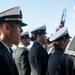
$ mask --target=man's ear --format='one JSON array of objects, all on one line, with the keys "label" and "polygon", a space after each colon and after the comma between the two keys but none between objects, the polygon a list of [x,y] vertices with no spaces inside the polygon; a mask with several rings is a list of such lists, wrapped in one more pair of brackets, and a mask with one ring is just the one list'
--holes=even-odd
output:
[{"label": "man's ear", "polygon": [[10,28],[8,24],[6,23],[3,24],[3,29],[7,32],[8,32]]}]

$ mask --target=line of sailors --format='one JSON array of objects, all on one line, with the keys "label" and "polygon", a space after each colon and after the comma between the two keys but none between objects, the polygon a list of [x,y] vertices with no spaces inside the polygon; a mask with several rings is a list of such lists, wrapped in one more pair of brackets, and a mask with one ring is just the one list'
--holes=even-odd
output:
[{"label": "line of sailors", "polygon": [[[20,36],[20,38],[19,43],[13,45],[16,45],[17,47],[14,53],[13,54],[13,58],[17,68],[19,75],[71,75],[75,75],[75,54],[73,53],[75,49],[74,47],[74,43],[73,40],[69,43],[71,37],[70,36],[66,27],[63,27],[52,35],[48,40],[50,43],[50,52],[48,55],[47,49],[47,45],[45,48],[45,45],[49,44],[47,43],[46,30],[46,26],[45,25],[41,26],[32,30],[31,33],[31,37],[29,37],[29,33],[27,32],[22,33]],[[20,24],[20,22],[22,26],[27,25],[23,23],[22,24],[21,17],[22,19],[22,14],[19,7],[14,7],[16,8],[13,8],[9,10],[2,12],[1,15],[3,19],[2,21],[8,22],[9,21]],[[33,41],[33,45],[31,46],[30,51],[28,51],[27,46],[30,45],[30,40]],[[66,46],[67,48],[68,42],[69,44],[68,48],[69,47],[71,46],[71,49],[69,48],[66,49],[69,50],[73,49],[71,53],[70,54],[67,50],[65,53]],[[18,75],[18,74],[13,73],[13,74],[10,73],[10,75]],[[15,13],[17,14],[16,17],[18,18],[15,18]],[[73,41],[73,46],[73,48],[71,45]],[[7,73],[6,75],[9,75],[9,73]],[[7,15],[10,14],[10,16]],[[17,15],[21,14],[20,15],[20,16]],[[18,21],[15,21],[16,19]],[[1,51],[0,54],[1,56]],[[3,74],[0,74],[1,75],[3,75]],[[11,18],[13,17],[13,19]],[[15,20],[13,21],[11,20]],[[4,74],[5,75],[5,74],[4,72]]]},{"label": "line of sailors", "polygon": [[[23,72],[25,72],[26,73],[25,71],[28,70],[28,73],[27,73],[28,75],[61,75],[62,74],[62,75],[73,75],[69,73],[67,74],[66,74],[66,70],[65,69],[67,69],[66,60],[65,59],[66,59],[66,57],[64,59],[65,60],[65,64],[63,64],[63,66],[62,66],[63,68],[61,68],[61,66],[60,67],[58,67],[60,63],[62,56],[65,56],[63,55],[67,45],[69,43],[71,37],[69,36],[68,31],[66,27],[61,28],[58,32],[55,32],[55,34],[52,35],[49,40],[50,41],[50,47],[52,47],[50,48],[50,53],[48,55],[47,50],[46,51],[47,47],[46,47],[46,49],[44,47],[45,44],[47,44],[47,37],[46,37],[46,26],[44,25],[44,26],[39,27],[31,31],[32,37],[30,38],[33,41],[33,45],[31,46],[29,53],[27,56],[28,57],[28,62],[26,62],[26,59],[24,63],[20,63],[22,65],[27,63],[27,65],[30,65],[26,67],[26,65],[25,66],[23,66],[24,68],[23,68],[23,72],[22,71],[18,71],[21,72],[20,75],[22,75]],[[18,52],[16,53],[17,54],[17,56],[15,56],[16,59],[17,57],[19,58],[18,60],[20,60],[21,60],[16,62],[16,60],[15,61],[17,64],[18,67],[17,68],[21,67],[19,65],[18,63],[24,60],[24,59],[20,60],[20,57],[21,56],[19,52],[23,50],[20,49],[21,46],[20,47],[19,46],[17,50]],[[23,36],[20,37],[24,37],[23,39],[25,39],[25,36],[27,36],[24,32]],[[71,72],[72,73],[72,71],[67,71],[67,72]],[[73,64],[72,64],[72,67],[73,67]],[[62,69],[65,71],[62,71]],[[69,65],[71,65],[71,63]],[[29,70],[29,68],[31,69]],[[65,68],[64,70],[63,68]],[[61,71],[60,68],[61,68]],[[18,69],[21,70],[21,69]],[[25,69],[25,68],[27,68]],[[29,35],[29,34],[28,34]],[[29,37],[28,38],[29,38]],[[22,39],[22,38],[21,39]],[[25,49],[24,49],[25,50]],[[19,51],[20,50],[20,51]],[[22,52],[21,52],[22,53]],[[26,57],[25,58],[26,58]],[[29,62],[29,63],[28,62]],[[66,65],[66,66],[65,65]],[[64,66],[65,66],[65,67]],[[29,74],[28,74],[29,73]]]}]

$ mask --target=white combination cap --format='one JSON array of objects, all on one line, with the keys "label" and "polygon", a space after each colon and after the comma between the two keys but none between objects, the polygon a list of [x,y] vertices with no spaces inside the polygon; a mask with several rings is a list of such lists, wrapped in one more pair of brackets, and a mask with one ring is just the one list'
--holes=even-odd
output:
[{"label": "white combination cap", "polygon": [[21,26],[26,26],[27,24],[22,22],[22,11],[19,6],[15,7],[14,7],[0,13],[0,23],[8,22],[12,22],[17,24],[21,24]]},{"label": "white combination cap", "polygon": [[27,31],[21,34],[21,38],[29,38],[29,32]]},{"label": "white combination cap", "polygon": [[46,34],[46,26],[44,24],[43,26],[36,28],[31,31],[31,33],[38,34],[42,33]]},{"label": "white combination cap", "polygon": [[52,35],[49,40],[51,42],[55,41],[59,41],[63,39],[63,38],[67,38],[67,39],[71,38],[68,33],[68,31],[66,27],[62,27],[59,31],[55,32],[56,33]]}]

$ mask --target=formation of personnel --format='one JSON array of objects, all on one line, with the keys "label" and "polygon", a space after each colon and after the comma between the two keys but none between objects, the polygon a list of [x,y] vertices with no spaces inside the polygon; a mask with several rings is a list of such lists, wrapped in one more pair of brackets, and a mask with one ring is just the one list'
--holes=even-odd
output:
[{"label": "formation of personnel", "polygon": [[[67,27],[61,27],[58,31],[51,35],[51,37],[47,38],[46,35],[46,25],[41,26],[36,28],[31,31],[31,38],[28,31],[24,32],[23,31],[21,27],[23,26],[27,26],[27,24],[22,21],[22,11],[19,6],[17,6],[4,11],[0,13],[0,75],[75,75],[75,45],[74,47],[75,40],[75,36],[70,42],[70,35],[69,35]],[[27,46],[30,45],[30,41],[33,41],[33,45],[31,47],[29,51],[27,48]],[[16,46],[16,50],[12,53],[12,48],[10,47],[14,44]]]}]

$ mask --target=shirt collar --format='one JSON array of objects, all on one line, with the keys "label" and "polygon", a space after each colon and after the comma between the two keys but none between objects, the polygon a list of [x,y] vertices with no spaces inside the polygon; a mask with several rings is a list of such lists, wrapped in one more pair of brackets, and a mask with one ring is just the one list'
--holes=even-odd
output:
[{"label": "shirt collar", "polygon": [[10,52],[9,48],[6,44],[6,43],[1,40],[0,41],[5,47],[6,47],[9,52]]},{"label": "shirt collar", "polygon": [[19,44],[18,47],[25,47],[26,49],[26,46],[22,45]]}]

